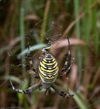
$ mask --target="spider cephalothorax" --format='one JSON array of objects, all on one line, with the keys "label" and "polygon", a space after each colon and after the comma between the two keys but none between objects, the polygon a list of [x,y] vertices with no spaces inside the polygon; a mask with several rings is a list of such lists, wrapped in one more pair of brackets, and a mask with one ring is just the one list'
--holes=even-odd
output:
[{"label": "spider cephalothorax", "polygon": [[[37,77],[41,80],[39,82],[33,85],[26,90],[16,89],[13,85],[11,81],[10,82],[12,86],[13,90],[15,90],[17,92],[23,93],[27,94],[32,92],[34,90],[40,87],[44,87],[46,89],[46,93],[48,90],[51,90],[51,88],[55,90],[55,92],[56,92],[60,95],[64,97],[72,96],[73,95],[68,92],[70,91],[63,91],[61,88],[60,90],[56,84],[57,79],[59,74],[59,68],[58,63],[53,55],[48,52],[48,49],[50,49],[50,45],[49,47],[46,47],[42,49],[43,55],[41,58],[40,63],[39,61],[38,71],[37,73],[34,69],[36,76]],[[65,67],[61,70],[62,72],[60,73],[66,72],[66,73],[70,70],[71,66],[71,55],[70,48],[69,50],[66,56],[67,56],[66,59],[64,66]],[[68,38],[69,47],[70,45],[69,39]]]}]

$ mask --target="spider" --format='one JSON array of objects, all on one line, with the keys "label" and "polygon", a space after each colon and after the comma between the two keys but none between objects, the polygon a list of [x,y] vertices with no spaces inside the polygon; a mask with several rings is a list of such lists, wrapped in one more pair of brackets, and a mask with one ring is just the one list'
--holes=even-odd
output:
[{"label": "spider", "polygon": [[[58,88],[58,87],[56,83],[58,77],[59,71],[58,63],[53,55],[47,51],[50,49],[50,46],[48,46],[42,49],[43,56],[41,56],[41,60],[40,60],[38,68],[38,72],[37,73],[34,69],[35,75],[34,73],[35,77],[41,78],[40,79],[40,81],[38,83],[34,84],[27,89],[26,90],[16,89],[13,84],[11,80],[10,79],[10,83],[11,85],[13,90],[20,93],[29,94],[34,90],[38,89],[36,88],[40,88],[42,87],[46,89],[45,93],[49,92],[50,90],[51,92],[51,88],[59,95],[65,97],[65,98],[71,96],[73,96],[73,94],[68,91],[62,90],[64,89]],[[67,41],[68,40],[69,47],[68,52],[66,56],[66,60],[64,66],[61,71],[62,73],[63,74],[67,75],[67,74],[71,68],[71,60],[72,56],[71,55],[70,42],[68,37]]]}]

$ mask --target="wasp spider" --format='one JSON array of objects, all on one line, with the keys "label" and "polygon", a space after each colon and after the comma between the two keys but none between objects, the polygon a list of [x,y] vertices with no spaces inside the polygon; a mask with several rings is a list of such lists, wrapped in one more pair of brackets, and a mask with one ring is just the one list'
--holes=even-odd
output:
[{"label": "wasp spider", "polygon": [[[38,76],[40,79],[41,80],[37,83],[33,85],[27,89],[26,90],[16,89],[12,83],[11,79],[10,82],[13,90],[20,93],[28,94],[32,92],[34,90],[38,88],[43,87],[46,89],[46,93],[47,92],[51,90],[51,87],[55,92],[61,96],[66,97],[67,97],[74,95],[69,92],[70,91],[65,91],[60,88],[59,89],[56,83],[57,77],[58,77],[59,69],[58,64],[54,56],[48,52],[48,50],[50,47],[51,46],[44,48],[42,49],[43,55],[43,56],[39,64],[38,68],[38,72],[35,71],[36,74],[38,74]],[[66,71],[66,75],[68,73],[71,67],[71,55],[70,46],[70,42],[68,38],[69,49],[66,57],[66,61],[64,67],[61,71],[65,73]]]}]

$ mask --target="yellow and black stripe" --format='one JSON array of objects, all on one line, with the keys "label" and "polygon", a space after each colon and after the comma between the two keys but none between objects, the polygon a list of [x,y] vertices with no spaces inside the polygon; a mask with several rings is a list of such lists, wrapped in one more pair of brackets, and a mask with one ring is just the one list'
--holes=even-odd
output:
[{"label": "yellow and black stripe", "polygon": [[50,54],[46,54],[46,56],[44,57],[40,63],[39,70],[39,75],[42,81],[46,83],[51,83],[55,81],[58,75],[58,69],[59,71],[58,65],[54,57]]}]

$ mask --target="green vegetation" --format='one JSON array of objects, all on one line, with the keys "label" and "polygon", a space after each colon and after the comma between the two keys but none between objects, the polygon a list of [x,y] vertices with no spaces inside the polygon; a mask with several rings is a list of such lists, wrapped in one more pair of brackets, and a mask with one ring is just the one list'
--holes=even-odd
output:
[{"label": "green vegetation", "polygon": [[[100,0],[0,0],[0,94],[1,100],[0,105],[0,109],[59,109],[99,109],[100,107],[100,55],[99,51],[100,45]],[[49,39],[53,44],[51,49],[51,53],[56,57],[61,69],[63,65],[64,56],[66,52],[68,46],[66,40],[69,35],[70,40],[71,48],[72,55],[75,59],[72,66],[72,70],[68,76],[68,80],[64,78],[59,78],[60,87],[65,87],[67,90],[68,86],[72,92],[75,95],[71,98],[66,99],[54,94],[45,95],[43,90],[38,90],[34,91],[29,95],[20,94],[13,91],[9,82],[9,79],[11,79],[17,88],[25,89],[32,84],[36,83],[38,81],[32,77],[32,71],[27,70],[26,66],[30,67],[28,61],[25,55],[33,57],[34,63],[33,67],[38,69],[39,62],[39,58],[41,55],[41,48],[45,47]],[[58,45],[58,39],[60,42]]]}]

